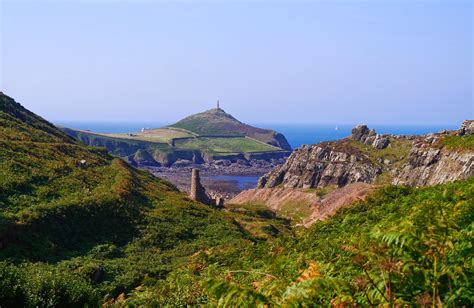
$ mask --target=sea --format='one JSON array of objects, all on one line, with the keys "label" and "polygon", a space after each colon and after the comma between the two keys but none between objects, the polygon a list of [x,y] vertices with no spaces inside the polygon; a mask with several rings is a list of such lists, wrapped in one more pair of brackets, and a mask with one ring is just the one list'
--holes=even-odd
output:
[{"label": "sea", "polygon": [[[296,148],[304,144],[313,144],[325,141],[329,141],[341,139],[350,135],[352,128],[356,125],[320,124],[299,124],[294,123],[286,124],[270,124],[252,123],[253,126],[271,129],[281,133],[285,136],[292,147]],[[137,132],[144,128],[153,128],[162,127],[172,123],[154,122],[106,122],[102,123],[88,122],[57,122],[56,125],[72,128],[86,130],[103,133],[124,133]],[[384,134],[411,135],[419,135],[438,132],[442,130],[453,130],[458,129],[459,125],[394,125],[372,124],[367,127],[375,129],[377,133]]]},{"label": "sea", "polygon": [[[329,141],[341,139],[349,136],[354,125],[322,124],[267,124],[252,123],[253,126],[270,129],[274,130],[283,134],[294,149],[304,144],[313,144],[325,141]],[[165,126],[172,123],[148,122],[122,122],[118,123],[110,122],[97,123],[91,122],[59,122],[54,124],[66,127],[103,133],[124,133],[137,132],[144,128],[156,128]],[[441,130],[454,130],[459,128],[455,125],[376,125],[368,125],[369,128],[374,128],[377,133],[386,134],[409,135],[420,135],[438,132]],[[257,185],[259,177],[247,175],[217,175],[209,178],[216,183],[233,182],[239,191],[255,188]]]}]

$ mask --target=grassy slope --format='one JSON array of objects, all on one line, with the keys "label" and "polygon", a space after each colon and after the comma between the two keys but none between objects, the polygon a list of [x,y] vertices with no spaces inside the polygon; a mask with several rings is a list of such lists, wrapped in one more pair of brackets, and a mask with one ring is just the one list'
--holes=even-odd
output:
[{"label": "grassy slope", "polygon": [[241,122],[225,112],[221,109],[212,109],[205,112],[192,115],[170,126],[172,128],[178,128],[193,132],[199,135],[204,135],[211,136],[215,135],[222,136],[248,136],[263,142],[272,144],[280,147],[286,150],[290,150],[291,148],[284,137],[271,130],[256,128]]},{"label": "grassy slope", "polygon": [[[179,292],[193,292],[194,296],[209,297],[210,305],[259,306],[292,306],[334,305],[349,306],[355,304],[362,306],[377,305],[387,306],[400,305],[430,305],[434,302],[450,306],[471,305],[474,299],[474,267],[472,260],[474,253],[472,239],[474,231],[474,178],[460,182],[423,188],[387,187],[376,192],[365,201],[340,211],[329,220],[315,224],[308,230],[301,230],[292,236],[282,236],[276,240],[258,243],[250,246],[225,245],[193,257],[187,265],[177,269],[165,280],[155,281],[132,293],[125,299],[126,303],[145,305],[172,303],[168,300],[186,297]],[[189,290],[188,285],[200,286]]]},{"label": "grassy slope", "polygon": [[474,151],[474,135],[466,135],[464,136],[446,136],[441,139],[440,143],[443,147],[444,146],[450,150],[459,151]]},{"label": "grassy slope", "polygon": [[[240,122],[222,110],[213,109],[209,111],[190,116],[169,127],[131,134],[100,134],[63,128],[68,134],[81,140],[88,145],[106,147],[111,154],[121,157],[127,157],[136,154],[138,150],[147,152],[147,157],[152,157],[161,163],[178,159],[188,159],[194,155],[189,150],[199,151],[202,156],[211,155],[218,153],[246,153],[264,151],[278,151],[282,148],[291,149],[284,137],[270,130],[259,129]],[[197,135],[222,136],[247,136],[255,139],[207,138],[196,140],[177,140],[174,147],[167,143],[173,138],[192,137]],[[136,158],[142,157],[139,154]]]},{"label": "grassy slope", "polygon": [[24,109],[7,96],[1,95],[0,100],[0,218],[0,302],[7,306],[65,306],[89,304],[96,305],[123,292],[127,292],[147,279],[163,279],[176,267],[184,263],[187,257],[199,251],[223,244],[244,245],[258,239],[235,220],[235,214],[219,212],[192,202],[168,183],[157,179],[149,174],[132,168],[119,159],[115,159],[102,151],[80,145],[47,122]]},{"label": "grassy slope", "polygon": [[177,141],[176,144],[177,148],[200,150],[210,153],[236,153],[245,152],[252,153],[250,152],[271,151],[281,150],[274,147],[251,139],[245,138],[201,138],[197,139]]},{"label": "grassy slope", "polygon": [[234,153],[247,153],[265,151],[279,151],[279,148],[254,140],[247,138],[203,138],[187,140],[179,140],[175,142],[174,148],[168,144],[159,142],[150,137],[146,140],[141,137],[127,137],[129,138],[116,137],[88,132],[72,130],[64,127],[63,131],[91,146],[106,147],[110,154],[121,157],[135,156],[135,159],[139,159],[140,155],[145,152],[148,157],[152,157],[158,161],[162,161],[164,157],[174,157],[184,159],[191,159],[193,156],[192,151],[198,151],[203,154]]},{"label": "grassy slope", "polygon": [[139,132],[130,134],[100,134],[102,135],[114,138],[121,138],[135,140],[140,140],[154,142],[166,143],[170,141],[170,140],[174,138],[193,137],[194,135],[188,132],[181,130],[166,128],[159,129],[155,129],[147,130],[143,132]]},{"label": "grassy slope", "polygon": [[244,136],[246,131],[245,132],[246,125],[240,122],[225,112],[215,109],[211,109],[211,110],[189,116],[170,126],[172,128],[178,128],[193,132],[199,135],[237,135]]}]

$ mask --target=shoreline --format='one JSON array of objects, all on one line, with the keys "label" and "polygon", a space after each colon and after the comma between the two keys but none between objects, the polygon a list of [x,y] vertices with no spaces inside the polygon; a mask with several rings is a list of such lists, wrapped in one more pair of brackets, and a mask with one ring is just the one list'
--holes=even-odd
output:
[{"label": "shoreline", "polygon": [[[252,164],[246,165],[233,163],[233,164],[224,165],[219,163],[196,164],[182,167],[163,167],[139,166],[140,169],[145,170],[151,173],[155,176],[168,181],[175,185],[179,190],[188,193],[190,192],[191,177],[192,169],[195,168],[201,170],[201,181],[208,194],[212,196],[218,196],[228,201],[244,190],[256,188],[257,184],[259,178],[281,164],[281,162],[276,163],[264,162],[257,162],[253,161]],[[220,176],[230,177],[226,179],[213,179]]]}]

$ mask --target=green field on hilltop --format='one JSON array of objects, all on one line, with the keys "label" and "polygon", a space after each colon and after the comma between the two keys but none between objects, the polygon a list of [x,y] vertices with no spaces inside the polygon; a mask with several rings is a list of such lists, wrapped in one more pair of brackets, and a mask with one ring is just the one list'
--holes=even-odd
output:
[{"label": "green field on hilltop", "polygon": [[180,129],[162,128],[158,129],[152,129],[146,130],[142,132],[130,133],[108,134],[100,134],[102,135],[115,138],[119,138],[145,141],[163,143],[169,143],[172,139],[177,138],[193,137],[195,135],[189,132]]},{"label": "green field on hilltop", "polygon": [[247,138],[197,138],[193,139],[179,140],[175,143],[176,148],[188,149],[201,150],[206,152],[215,153],[229,153],[254,152],[275,151],[282,150],[273,146]]}]

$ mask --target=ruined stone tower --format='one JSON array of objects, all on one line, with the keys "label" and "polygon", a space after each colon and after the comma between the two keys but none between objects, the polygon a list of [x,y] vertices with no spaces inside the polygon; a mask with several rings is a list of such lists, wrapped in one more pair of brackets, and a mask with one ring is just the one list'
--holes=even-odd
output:
[{"label": "ruined stone tower", "polygon": [[191,187],[190,198],[194,200],[205,204],[209,204],[212,202],[211,201],[206,194],[205,188],[202,185],[200,181],[200,177],[199,170],[197,169],[192,169]]},{"label": "ruined stone tower", "polygon": [[200,181],[200,174],[198,169],[192,169],[191,188],[190,195],[191,199],[202,203],[205,204],[213,206],[221,207],[225,204],[223,199],[219,197],[215,199],[208,197],[208,196],[205,189],[202,185]]}]

